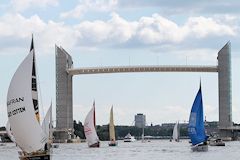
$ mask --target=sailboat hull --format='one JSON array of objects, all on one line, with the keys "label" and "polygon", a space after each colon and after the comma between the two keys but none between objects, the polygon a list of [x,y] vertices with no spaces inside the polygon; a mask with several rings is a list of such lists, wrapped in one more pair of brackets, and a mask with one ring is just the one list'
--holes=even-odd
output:
[{"label": "sailboat hull", "polygon": [[100,143],[98,142],[96,143],[95,143],[89,146],[91,148],[99,148],[100,147]]},{"label": "sailboat hull", "polygon": [[208,145],[206,144],[201,144],[193,146],[192,145],[191,150],[194,152],[204,152],[208,151]]},{"label": "sailboat hull", "polygon": [[117,146],[119,144],[116,142],[111,142],[107,145],[112,146]]},{"label": "sailboat hull", "polygon": [[37,152],[36,154],[26,155],[20,155],[19,158],[21,160],[51,160],[51,157],[49,153],[40,153],[38,154]]}]

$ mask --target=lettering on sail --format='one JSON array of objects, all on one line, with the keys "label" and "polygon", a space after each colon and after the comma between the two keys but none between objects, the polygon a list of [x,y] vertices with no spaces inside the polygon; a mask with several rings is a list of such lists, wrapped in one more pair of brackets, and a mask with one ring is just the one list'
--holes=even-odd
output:
[{"label": "lettering on sail", "polygon": [[7,106],[8,106],[15,103],[23,102],[24,101],[24,97],[18,97],[20,98],[15,98],[10,100],[7,102]]},{"label": "lettering on sail", "polygon": [[16,115],[16,114],[26,111],[25,107],[21,107],[21,108],[16,109],[12,111],[8,112],[8,117],[11,117],[12,115]]},{"label": "lettering on sail", "polygon": [[[25,107],[22,107],[18,108],[8,112],[8,117],[10,117],[19,113],[21,113],[25,111],[26,111]],[[18,97],[20,98],[15,98],[10,100],[7,102],[7,106],[17,103],[23,102],[24,101],[24,97]]]}]

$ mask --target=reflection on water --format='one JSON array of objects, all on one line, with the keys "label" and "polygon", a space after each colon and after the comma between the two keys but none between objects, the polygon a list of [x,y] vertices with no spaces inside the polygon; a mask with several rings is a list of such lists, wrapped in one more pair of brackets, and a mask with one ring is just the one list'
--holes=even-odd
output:
[{"label": "reflection on water", "polygon": [[[117,147],[109,147],[107,142],[101,142],[101,148],[88,148],[86,143],[74,144],[60,144],[59,148],[53,150],[53,154],[52,156],[53,160],[95,160],[93,159],[100,160],[151,160],[199,160],[226,160],[224,159],[233,160],[237,160],[240,156],[240,151],[239,153],[240,146],[240,142],[227,142],[225,147],[213,147],[209,146],[209,151],[204,153],[196,153],[190,151],[190,145],[187,141],[183,141],[178,143],[174,142],[170,142],[167,140],[152,140],[154,141],[143,143],[140,141],[130,143],[126,143],[119,141]],[[0,160],[17,160],[18,158],[17,152],[19,149],[13,144],[8,144],[5,146],[0,146]]]}]

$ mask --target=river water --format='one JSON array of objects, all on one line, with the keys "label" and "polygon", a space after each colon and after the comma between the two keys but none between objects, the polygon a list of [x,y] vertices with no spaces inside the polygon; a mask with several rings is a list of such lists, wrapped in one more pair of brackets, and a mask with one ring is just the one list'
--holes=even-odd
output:
[{"label": "river water", "polygon": [[[236,160],[240,158],[240,141],[230,142],[226,142],[226,147],[213,147],[209,146],[209,152],[192,152],[190,149],[190,145],[187,140],[182,141],[178,143],[174,142],[170,142],[167,140],[152,140],[151,142],[147,142],[143,143],[140,141],[130,143],[126,143],[119,141],[118,147],[109,147],[107,142],[101,142],[101,148],[88,148],[86,143],[74,144],[60,144],[58,149],[53,149],[52,159],[55,160],[226,160]],[[0,160],[17,160],[18,158],[17,152],[19,149],[15,145],[10,143],[5,146],[0,146]]]}]

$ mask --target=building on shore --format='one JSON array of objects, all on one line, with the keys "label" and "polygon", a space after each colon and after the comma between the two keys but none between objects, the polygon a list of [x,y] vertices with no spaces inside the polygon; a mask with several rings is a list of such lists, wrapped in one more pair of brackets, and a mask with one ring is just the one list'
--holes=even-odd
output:
[{"label": "building on shore", "polygon": [[136,116],[135,114],[135,127],[137,127],[141,128],[146,126],[146,116],[144,114],[140,113],[139,112]]}]

